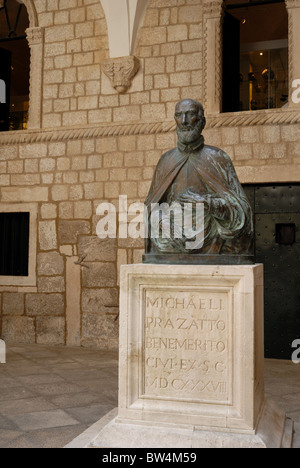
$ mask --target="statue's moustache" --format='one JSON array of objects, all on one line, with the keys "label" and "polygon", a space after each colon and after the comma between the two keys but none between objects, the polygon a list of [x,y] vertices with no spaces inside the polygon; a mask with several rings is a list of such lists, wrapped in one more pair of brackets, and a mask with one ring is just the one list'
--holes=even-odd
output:
[{"label": "statue's moustache", "polygon": [[196,129],[195,128],[191,126],[187,126],[183,127],[182,126],[178,127],[178,130],[184,132],[192,131]]}]

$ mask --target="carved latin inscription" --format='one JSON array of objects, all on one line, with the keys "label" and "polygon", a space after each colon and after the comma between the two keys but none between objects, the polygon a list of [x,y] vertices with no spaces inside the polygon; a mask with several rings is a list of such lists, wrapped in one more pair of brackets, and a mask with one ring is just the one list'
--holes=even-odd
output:
[{"label": "carved latin inscription", "polygon": [[146,290],[145,297],[144,352],[144,396],[149,397],[153,396],[171,399],[191,400],[206,403],[216,402],[228,404],[231,392],[230,370],[230,355],[231,345],[230,330],[231,326],[227,291],[213,292],[197,290],[178,291],[171,290]]}]

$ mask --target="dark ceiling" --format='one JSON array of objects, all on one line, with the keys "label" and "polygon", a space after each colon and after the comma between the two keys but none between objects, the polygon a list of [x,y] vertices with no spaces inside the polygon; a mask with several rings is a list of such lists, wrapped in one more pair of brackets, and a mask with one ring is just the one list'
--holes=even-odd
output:
[{"label": "dark ceiling", "polygon": [[[284,2],[280,3],[275,3],[252,6],[250,5],[240,8],[228,9],[228,13],[235,17],[241,21],[241,43],[256,42],[269,41],[274,40],[287,39],[288,35],[288,13]],[[242,4],[243,0],[230,0],[224,3],[230,5]]]}]

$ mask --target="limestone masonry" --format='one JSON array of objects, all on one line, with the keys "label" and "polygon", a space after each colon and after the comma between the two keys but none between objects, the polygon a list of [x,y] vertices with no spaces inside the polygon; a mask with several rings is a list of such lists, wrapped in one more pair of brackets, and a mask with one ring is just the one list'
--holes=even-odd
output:
[{"label": "limestone masonry", "polygon": [[[152,0],[142,2],[145,8],[129,54],[139,60],[139,69],[131,81],[131,87],[124,93],[118,93],[102,69],[102,61],[111,59],[108,32],[109,23],[100,0],[23,0],[29,14],[30,26],[27,33],[31,54],[30,93],[30,112],[28,130],[0,133],[0,211],[30,211],[30,274],[28,280],[0,277],[0,335],[7,342],[33,343],[108,348],[118,347],[119,271],[122,264],[140,263],[144,249],[144,239],[98,239],[96,207],[105,200],[117,206],[120,195],[127,195],[128,203],[143,202],[148,192],[154,169],[161,155],[176,145],[173,117],[175,103],[181,99],[190,98],[202,101],[207,107],[207,126],[204,133],[206,143],[220,147],[232,158],[241,183],[284,182],[300,182],[300,104],[289,103],[285,108],[222,115],[215,105],[219,95],[212,97],[212,83],[217,93],[220,86],[220,36],[221,0]],[[223,378],[220,356],[226,361],[228,349],[222,345],[228,332],[227,297],[222,291],[213,301],[207,292],[197,292],[186,299],[155,290],[148,293],[149,317],[145,334],[147,373],[146,390],[161,394],[168,379],[156,380],[155,369],[177,369],[179,377],[171,383],[174,394],[183,395],[187,389],[201,388],[205,398],[207,386],[214,390],[216,401],[230,398],[230,389]],[[290,80],[300,78],[299,44],[300,10],[298,1],[286,0],[289,13]],[[210,380],[186,383],[182,376],[190,366],[209,367],[211,374]],[[156,316],[156,303],[166,300],[174,315]],[[185,351],[183,357],[174,360],[169,352],[174,347]],[[210,342],[202,342],[201,329],[209,330]],[[200,361],[188,356],[197,348],[203,355]],[[180,328],[185,328],[188,334],[186,341],[180,338]],[[188,335],[197,328],[200,335],[196,340]],[[190,300],[182,312],[181,302]],[[178,331],[178,337],[174,341],[173,329]],[[211,309],[210,319],[205,313]],[[202,314],[193,316],[194,310]],[[213,359],[207,356],[212,351]]]}]

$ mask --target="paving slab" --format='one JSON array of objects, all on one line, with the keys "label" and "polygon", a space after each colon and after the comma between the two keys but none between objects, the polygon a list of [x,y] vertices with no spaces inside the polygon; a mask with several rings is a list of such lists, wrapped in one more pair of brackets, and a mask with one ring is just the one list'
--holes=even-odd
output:
[{"label": "paving slab", "polygon": [[[7,364],[0,364],[0,448],[58,448],[63,447],[87,431],[90,437],[92,427],[97,428],[98,421],[104,419],[118,403],[118,350],[113,351],[31,345],[7,344]],[[294,447],[300,448],[300,364],[296,365],[289,361],[265,360],[265,380],[266,394],[294,419],[295,425]]]}]

